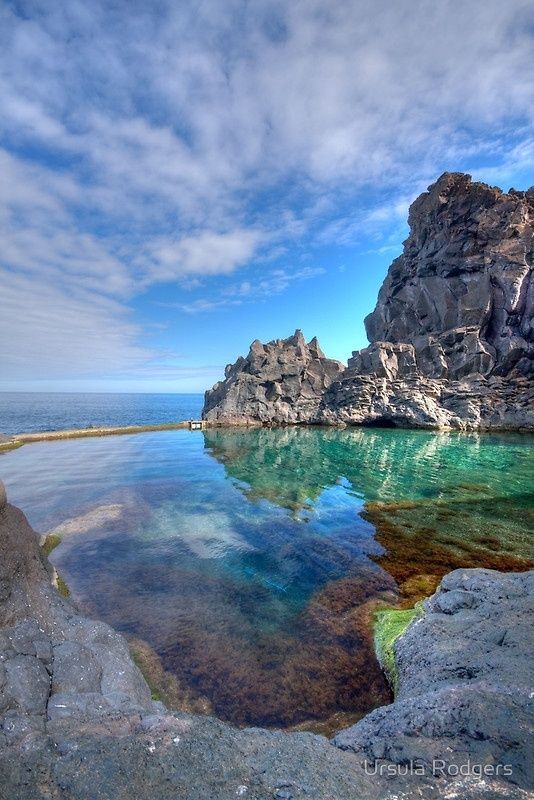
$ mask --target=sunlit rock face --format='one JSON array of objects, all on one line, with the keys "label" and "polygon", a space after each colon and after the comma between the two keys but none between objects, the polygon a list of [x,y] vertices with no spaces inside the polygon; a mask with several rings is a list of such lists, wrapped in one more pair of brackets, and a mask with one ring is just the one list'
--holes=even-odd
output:
[{"label": "sunlit rock face", "polygon": [[203,414],[205,420],[227,424],[253,424],[262,423],[289,424],[310,422],[315,419],[325,390],[335,379],[340,377],[344,368],[340,362],[326,358],[320,348],[316,337],[307,344],[301,331],[297,330],[293,336],[263,344],[257,340],[253,342],[246,358],[240,358],[232,365],[226,366],[225,379],[206,393]]},{"label": "sunlit rock face", "polygon": [[[403,346],[412,345],[418,370],[427,377],[457,380],[476,373],[507,375],[514,370],[527,376],[534,373],[534,282],[532,278],[532,261],[534,238],[534,187],[527,192],[504,192],[481,183],[472,182],[470,176],[459,173],[446,173],[411,205],[409,214],[410,234],[405,243],[403,254],[393,262],[380,292],[375,310],[364,320],[373,353],[395,345]],[[359,368],[363,355],[357,353],[348,365]]]},{"label": "sunlit rock face", "polygon": [[393,262],[379,293],[376,308],[365,320],[370,346],[353,354],[342,374],[340,364],[324,358],[315,339],[307,345],[296,336],[264,345],[254,342],[248,357],[227,368],[225,380],[206,394],[204,416],[208,421],[235,424],[291,424],[300,422],[458,429],[534,429],[534,281],[532,271],[534,244],[534,187],[523,193],[512,189],[507,193],[458,173],[445,173],[411,205],[409,215],[410,233],[401,256]]},{"label": "sunlit rock face", "polygon": [[534,243],[534,190],[506,193],[481,183],[473,183],[468,175],[447,172],[412,204],[409,214],[410,233],[401,256],[392,263],[379,295],[375,310],[364,320],[371,346],[353,354],[341,381],[334,384],[324,398],[320,420],[333,423],[372,424],[388,422],[399,426],[434,427],[465,429],[510,429],[534,427],[534,281],[531,274]]}]

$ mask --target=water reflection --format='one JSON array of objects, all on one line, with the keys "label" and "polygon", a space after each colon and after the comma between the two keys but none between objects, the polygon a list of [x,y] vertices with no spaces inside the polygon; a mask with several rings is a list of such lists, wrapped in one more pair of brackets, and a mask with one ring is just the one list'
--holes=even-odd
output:
[{"label": "water reflection", "polygon": [[404,604],[409,605],[432,591],[445,573],[457,567],[482,567],[524,571],[532,566],[534,557],[532,534],[534,527],[534,470],[533,437],[511,434],[488,435],[369,429],[330,429],[288,428],[275,430],[214,429],[205,432],[205,444],[249,498],[264,497],[301,515],[324,491],[326,485],[347,485],[354,495],[365,500],[360,514],[376,528],[376,540],[383,545],[385,553],[370,556],[396,579]]},{"label": "water reflection", "polygon": [[7,453],[0,461],[11,499],[26,510],[32,523],[40,530],[58,529],[64,539],[52,557],[80,605],[140,642],[143,659],[161,677],[171,699],[195,710],[210,711],[239,724],[322,726],[327,733],[388,699],[389,693],[372,654],[371,619],[378,603],[395,601],[400,592],[405,602],[428,592],[442,573],[455,566],[476,564],[517,568],[533,562],[531,544],[533,456],[531,437],[458,436],[391,430],[286,429],[282,430],[219,430],[194,433],[177,431],[112,438],[43,443]]},{"label": "water reflection", "polygon": [[531,491],[534,478],[533,436],[509,434],[490,435],[443,433],[389,429],[349,428],[345,429],[292,427],[281,429],[210,429],[203,433],[206,448],[226,467],[229,475],[241,483],[250,497],[264,497],[286,508],[300,507],[307,499],[316,499],[326,486],[331,486],[342,480],[348,481],[355,492],[367,501],[408,499],[441,498],[471,487],[474,481],[492,494],[512,497]]}]

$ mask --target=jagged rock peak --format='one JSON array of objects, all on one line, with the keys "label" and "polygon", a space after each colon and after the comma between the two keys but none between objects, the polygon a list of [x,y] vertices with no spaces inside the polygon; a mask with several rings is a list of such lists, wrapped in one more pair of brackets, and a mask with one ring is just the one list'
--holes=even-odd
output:
[{"label": "jagged rock peak", "polygon": [[291,337],[264,345],[254,341],[248,356],[227,367],[225,380],[206,393],[204,419],[229,424],[284,424],[302,422],[334,424],[390,424],[415,427],[473,429],[534,429],[534,282],[532,266],[534,255],[534,187],[526,191],[504,191],[475,181],[464,173],[445,173],[411,204],[409,215],[410,232],[401,255],[393,261],[379,293],[376,308],[365,320],[370,346],[353,354],[341,376],[341,364],[325,359],[315,339],[307,344],[299,330]]},{"label": "jagged rock peak", "polygon": [[293,335],[285,339],[277,339],[264,344],[256,339],[251,345],[248,355],[227,366],[225,370],[225,379],[206,392],[203,416],[205,420],[227,424],[256,424],[260,423],[289,424],[308,422],[314,419],[325,389],[342,374],[344,367],[340,362],[325,357],[315,336],[307,344],[302,331],[297,329]]},{"label": "jagged rock peak", "polygon": [[413,344],[418,368],[424,376],[457,379],[477,373],[483,375],[506,375],[513,370],[528,376],[534,372],[534,283],[532,276],[534,241],[534,187],[523,193],[512,189],[509,193],[472,180],[470,176],[462,173],[445,173],[411,204],[409,215],[410,234],[404,245],[404,252],[392,264],[379,294],[376,309],[364,320],[371,345],[381,342]]}]

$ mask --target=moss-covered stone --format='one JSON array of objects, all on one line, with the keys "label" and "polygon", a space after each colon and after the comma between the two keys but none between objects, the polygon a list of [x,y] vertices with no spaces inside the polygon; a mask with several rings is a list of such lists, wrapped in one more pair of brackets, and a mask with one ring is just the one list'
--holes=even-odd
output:
[{"label": "moss-covered stone", "polygon": [[394,644],[398,637],[402,635],[413,620],[422,616],[424,612],[422,603],[418,602],[414,607],[409,609],[389,608],[382,609],[377,612],[375,617],[374,638],[377,657],[395,694],[397,692],[398,684],[398,676],[395,659]]}]

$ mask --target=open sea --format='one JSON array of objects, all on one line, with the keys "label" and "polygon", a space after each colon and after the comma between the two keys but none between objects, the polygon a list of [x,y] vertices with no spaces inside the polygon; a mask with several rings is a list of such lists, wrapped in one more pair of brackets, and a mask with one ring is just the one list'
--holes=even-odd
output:
[{"label": "open sea", "polygon": [[11,434],[106,426],[121,426],[169,423],[200,418],[203,402],[203,394],[123,393],[44,393],[0,392],[0,433]]}]

